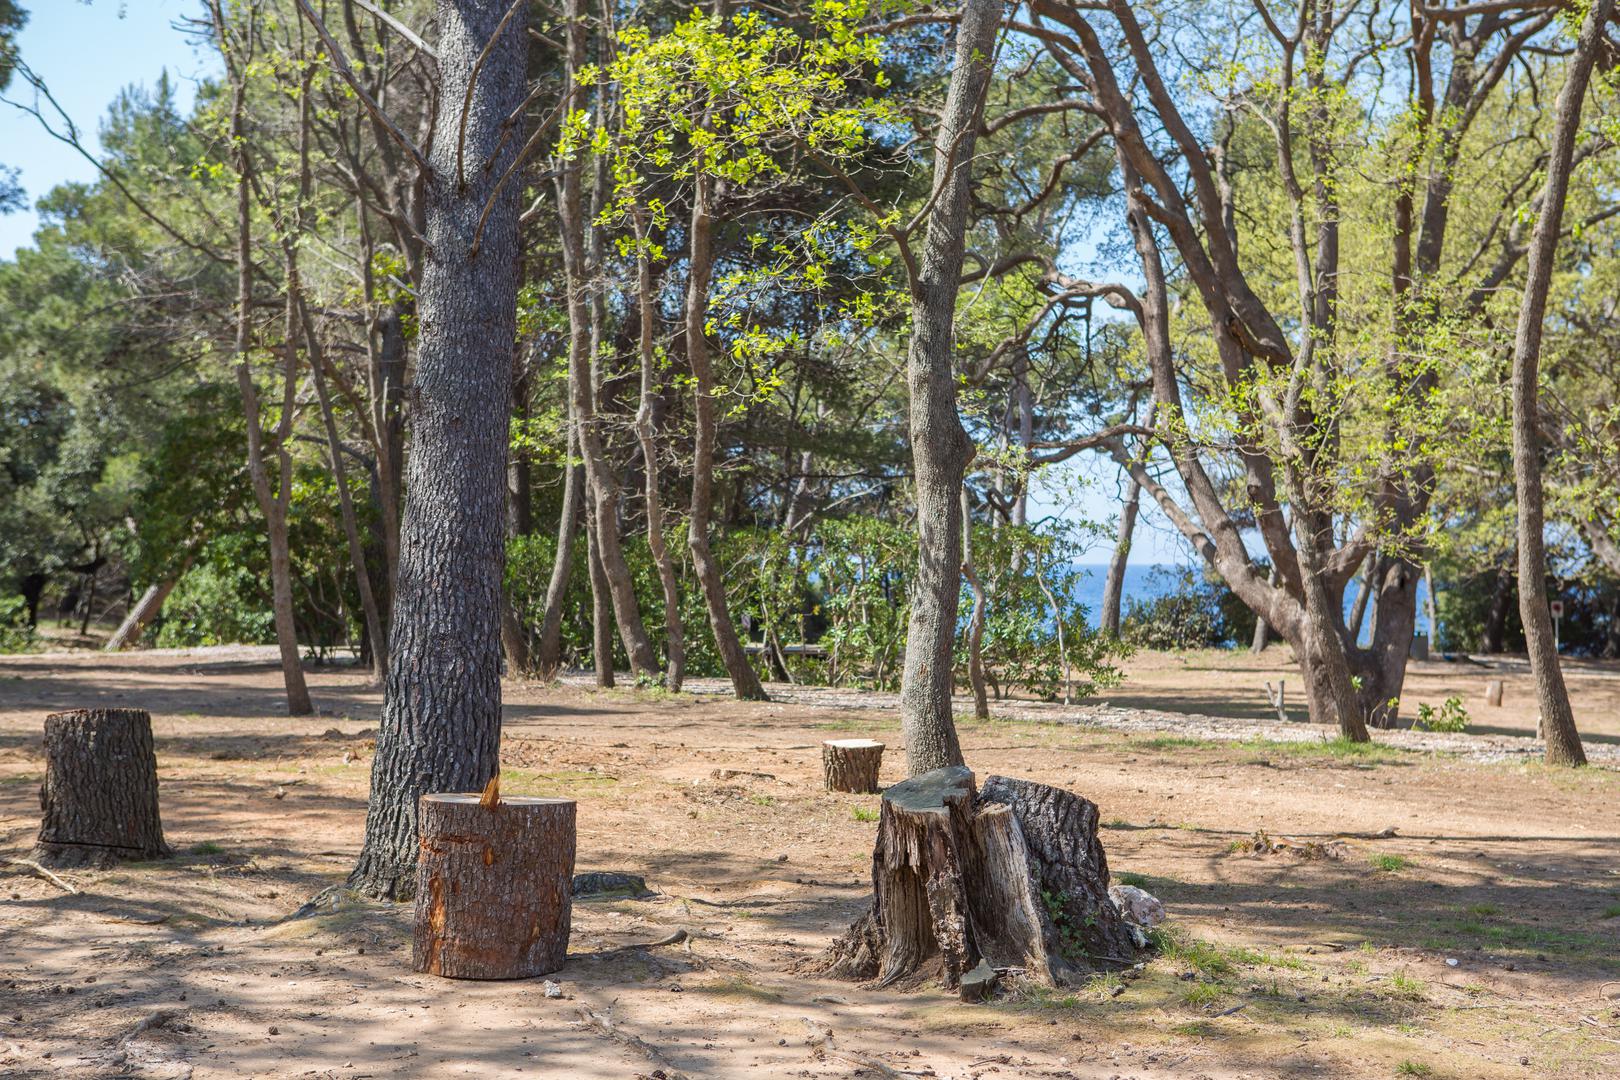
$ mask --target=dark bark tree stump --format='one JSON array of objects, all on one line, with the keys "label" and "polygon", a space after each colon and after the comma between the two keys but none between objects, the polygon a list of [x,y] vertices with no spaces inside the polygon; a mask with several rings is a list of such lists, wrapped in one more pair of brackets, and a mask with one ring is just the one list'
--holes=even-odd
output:
[{"label": "dark bark tree stump", "polygon": [[825,740],[822,745],[822,757],[826,791],[872,794],[879,791],[878,780],[884,746],[881,742],[863,739]]},{"label": "dark bark tree stump", "polygon": [[119,861],[164,858],[173,854],[162,837],[156,768],[149,713],[138,709],[86,709],[47,715],[44,726],[46,771],[40,794],[43,817],[33,858],[43,865],[57,868],[108,867]]},{"label": "dark bark tree stump", "polygon": [[473,794],[426,794],[420,800],[420,841],[413,957],[414,971],[461,979],[518,979],[552,973],[563,965],[569,940],[575,843],[575,802],[564,799],[519,797],[500,799],[489,807]]},{"label": "dark bark tree stump", "polygon": [[1109,873],[1097,833],[1097,806],[1069,792],[1037,783],[992,776],[976,794],[973,773],[964,766],[935,770],[890,787],[884,795],[873,861],[873,906],[824,954],[821,969],[837,977],[876,981],[878,986],[913,985],[934,977],[953,990],[982,961],[1003,972],[1009,968],[1045,985],[1072,985],[1093,973],[1133,964],[1138,951],[1132,933],[1108,895]]}]

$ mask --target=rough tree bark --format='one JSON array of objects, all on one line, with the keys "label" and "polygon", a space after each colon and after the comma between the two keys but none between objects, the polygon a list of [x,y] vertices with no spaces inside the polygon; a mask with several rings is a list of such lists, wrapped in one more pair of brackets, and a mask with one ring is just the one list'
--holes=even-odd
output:
[{"label": "rough tree bark", "polygon": [[863,739],[825,740],[822,745],[822,756],[825,788],[829,791],[853,793],[877,793],[879,789],[879,776],[884,744],[873,740]]},{"label": "rough tree bark", "polygon": [[961,582],[961,519],[957,503],[973,448],[957,412],[954,346],[954,319],[968,215],[972,160],[1002,12],[1000,0],[965,0],[957,32],[952,74],[936,136],[932,201],[921,256],[911,282],[911,336],[907,355],[908,413],[919,540],[919,558],[909,618],[900,705],[909,771],[913,776],[963,762],[952,716],[952,660]]},{"label": "rough tree bark", "polygon": [[119,861],[164,858],[172,854],[163,837],[159,808],[158,785],[150,719],[147,711],[136,709],[89,709],[50,714],[44,724],[45,777],[39,793],[43,814],[33,859],[49,867],[108,867]]},{"label": "rough tree bark", "polygon": [[651,258],[646,249],[647,239],[645,217],[638,210],[633,219],[637,243],[640,385],[640,398],[635,424],[643,462],[646,525],[649,545],[658,573],[662,590],[665,620],[665,687],[677,693],[683,685],[685,654],[677,577],[665,538],[656,437],[657,389],[655,348],[656,306]]},{"label": "rough tree bark", "polygon": [[149,586],[135,604],[103,647],[104,651],[117,652],[138,642],[145,629],[159,614],[165,601],[189,566],[191,560],[188,553],[183,564],[177,572]]},{"label": "rough tree bark", "polygon": [[1586,90],[1597,53],[1604,44],[1604,27],[1615,8],[1615,0],[1593,0],[1583,19],[1576,47],[1558,96],[1540,215],[1535,225],[1528,254],[1527,277],[1518,321],[1513,360],[1513,452],[1517,502],[1520,608],[1545,740],[1545,759],[1548,764],[1579,766],[1586,762],[1558,658],[1545,581],[1544,499],[1539,440],[1538,375],[1543,323]]},{"label": "rough tree bark", "polygon": [[432,792],[479,790],[497,770],[501,715],[499,612],[504,564],[505,480],[518,269],[518,184],[499,184],[523,140],[506,122],[527,98],[525,31],[506,0],[438,0],[436,21],[441,82],[426,179],[426,223],[428,247],[419,296],[420,333],[412,402],[413,429],[385,701],[373,771],[364,847],[348,884],[370,897],[405,898],[416,888],[419,796]]},{"label": "rough tree bark", "polygon": [[548,974],[564,966],[570,930],[573,871],[576,845],[575,802],[553,798],[483,798],[474,794],[428,794],[421,801],[421,846],[413,952],[413,971],[459,979],[519,979]]},{"label": "rough tree bark", "polygon": [[1134,936],[1108,895],[1109,879],[1106,858],[1097,836],[1097,806],[1068,792],[1032,782],[992,776],[976,794],[971,770],[959,765],[922,774],[889,788],[884,794],[873,861],[873,906],[824,955],[822,967],[836,977],[876,981],[878,986],[913,985],[934,977],[951,989],[982,960],[994,968],[1020,968],[1031,980],[1048,985],[1073,985],[1092,973],[1130,965],[1138,954]]}]

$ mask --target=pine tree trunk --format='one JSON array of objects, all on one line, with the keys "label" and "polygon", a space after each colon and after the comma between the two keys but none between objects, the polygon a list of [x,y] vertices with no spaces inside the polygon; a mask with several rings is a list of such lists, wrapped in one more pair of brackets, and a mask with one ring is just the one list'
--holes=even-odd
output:
[{"label": "pine tree trunk", "polygon": [[571,886],[576,847],[575,802],[563,798],[504,798],[488,808],[474,794],[429,794],[421,802],[421,846],[413,954],[413,971],[459,979],[522,979],[551,973],[564,966],[571,923]]},{"label": "pine tree trunk", "polygon": [[1616,0],[1593,0],[1583,19],[1577,45],[1558,96],[1544,190],[1530,245],[1526,281],[1515,340],[1512,388],[1513,408],[1513,452],[1518,514],[1520,608],[1545,741],[1545,759],[1548,764],[1578,766],[1586,762],[1560,664],[1547,596],[1542,463],[1539,442],[1539,365],[1543,325],[1586,90],[1597,53],[1604,47],[1604,32]]},{"label": "pine tree trunk", "polygon": [[987,598],[972,557],[972,527],[969,496],[965,484],[961,494],[962,520],[962,574],[968,581],[973,597],[967,633],[969,682],[974,702],[975,718],[981,720],[988,719],[989,713],[982,645],[986,616]]},{"label": "pine tree trunk", "polygon": [[957,34],[952,75],[935,143],[933,192],[937,197],[929,217],[920,260],[912,283],[911,333],[907,361],[909,435],[913,460],[920,558],[913,588],[901,689],[901,718],[911,775],[963,763],[952,716],[953,652],[961,579],[961,523],[957,500],[973,448],[958,416],[955,386],[954,319],[967,223],[972,161],[1002,8],[996,0],[965,0]]},{"label": "pine tree trunk", "polygon": [[888,789],[883,796],[872,870],[874,896],[871,907],[823,956],[823,969],[837,977],[876,981],[877,986],[913,986],[934,977],[951,989],[982,960],[994,969],[1019,968],[1030,980],[1047,985],[1076,985],[1091,973],[1129,966],[1138,954],[1135,938],[1108,894],[1109,876],[1105,855],[1097,837],[1098,807],[1069,792],[1028,781],[991,777],[976,794],[971,770],[959,766],[923,773]]},{"label": "pine tree trunk", "polygon": [[[412,412],[413,429],[385,701],[373,771],[364,849],[348,883],[367,896],[403,899],[416,889],[419,796],[434,792],[480,790],[497,769],[501,716],[499,615],[504,563],[505,482],[519,257],[517,184],[495,187],[524,139],[504,122],[527,97],[523,20],[512,20],[495,36],[510,5],[501,0],[438,0],[440,91],[425,191],[428,248],[419,294],[420,329]],[[483,52],[483,63],[469,92],[474,65]]]},{"label": "pine tree trunk", "polygon": [[[587,544],[588,570],[592,599],[593,662],[597,688],[612,688],[615,683],[613,645],[613,620],[610,588],[597,546],[597,527],[595,518],[587,510]],[[588,503],[595,495],[587,494]]]},{"label": "pine tree trunk", "polygon": [[42,820],[33,859],[48,867],[108,867],[121,860],[161,859],[173,854],[163,839],[155,758],[149,714],[140,709],[89,709],[50,714],[44,723],[45,778],[40,790]]}]

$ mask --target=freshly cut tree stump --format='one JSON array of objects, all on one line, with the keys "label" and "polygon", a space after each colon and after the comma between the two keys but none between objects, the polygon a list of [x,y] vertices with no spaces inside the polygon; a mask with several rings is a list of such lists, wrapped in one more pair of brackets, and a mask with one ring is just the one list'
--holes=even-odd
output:
[{"label": "freshly cut tree stump", "polygon": [[44,725],[46,771],[40,794],[43,815],[33,859],[43,865],[57,868],[110,867],[119,861],[164,858],[173,854],[164,841],[160,817],[155,755],[149,713],[138,709],[86,709],[47,715]]},{"label": "freshly cut tree stump", "polygon": [[493,790],[484,798],[473,794],[426,794],[420,800],[420,843],[413,959],[415,971],[461,979],[521,979],[550,973],[563,966],[569,938],[576,837],[574,800],[547,798],[491,798]]},{"label": "freshly cut tree stump", "polygon": [[871,794],[879,792],[878,779],[884,747],[883,743],[865,739],[825,740],[822,745],[822,756],[826,789],[830,791]]},{"label": "freshly cut tree stump", "polygon": [[889,788],[883,798],[872,871],[874,896],[871,908],[823,955],[822,970],[837,977],[876,981],[879,986],[912,985],[934,977],[953,990],[981,963],[1049,985],[1073,985],[1092,973],[1133,964],[1138,951],[1132,933],[1108,895],[1109,877],[1105,856],[1097,835],[1097,806],[1067,791],[1032,782],[993,776],[975,793],[973,772],[961,766],[928,772]]}]

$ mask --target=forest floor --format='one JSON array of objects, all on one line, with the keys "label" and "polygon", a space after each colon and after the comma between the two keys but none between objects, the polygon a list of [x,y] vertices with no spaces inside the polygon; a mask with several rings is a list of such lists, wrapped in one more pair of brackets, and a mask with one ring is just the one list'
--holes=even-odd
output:
[{"label": "forest floor", "polygon": [[[866,898],[878,798],[823,792],[818,743],[854,733],[886,740],[885,783],[904,776],[892,696],[778,686],[769,705],[730,702],[708,681],[681,695],[508,683],[502,793],[561,795],[579,800],[579,867],[644,874],[654,897],[577,902],[561,999],[546,998],[542,983],[453,983],[409,971],[410,907],[342,901],[312,917],[282,921],[309,898],[342,880],[359,847],[380,694],[352,669],[310,668],[319,717],[281,717],[280,677],[262,648],[119,655],[53,653],[0,658],[0,857],[26,857],[37,826],[43,713],[72,706],[139,705],[154,714],[164,824],[175,859],[65,875],[77,895],[23,872],[0,875],[0,1074],[10,1077],[648,1077],[679,1070],[694,1078],[895,1076],[1111,1079],[1620,1076],[1620,707],[1620,667],[1572,665],[1577,715],[1598,768],[1559,772],[1536,764],[1523,662],[1414,665],[1408,702],[1463,695],[1478,734],[1376,733],[1377,746],[1350,752],[1305,722],[1278,723],[1261,689],[1264,679],[1298,681],[1285,652],[1136,657],[1129,682],[1080,707],[996,702],[993,721],[960,723],[965,755],[977,773],[1027,777],[1073,789],[1100,804],[1111,870],[1166,902],[1174,945],[1132,978],[1106,977],[1070,992],[1015,988],[989,1005],[963,1005],[941,990],[877,991],[803,974],[801,967],[856,917]],[[585,1008],[657,1049],[653,1062],[580,1020]],[[1484,708],[1484,678],[1506,678],[1506,706]],[[1263,856],[1241,850],[1258,832],[1293,845]],[[690,945],[637,949],[679,927],[692,933]]]}]

